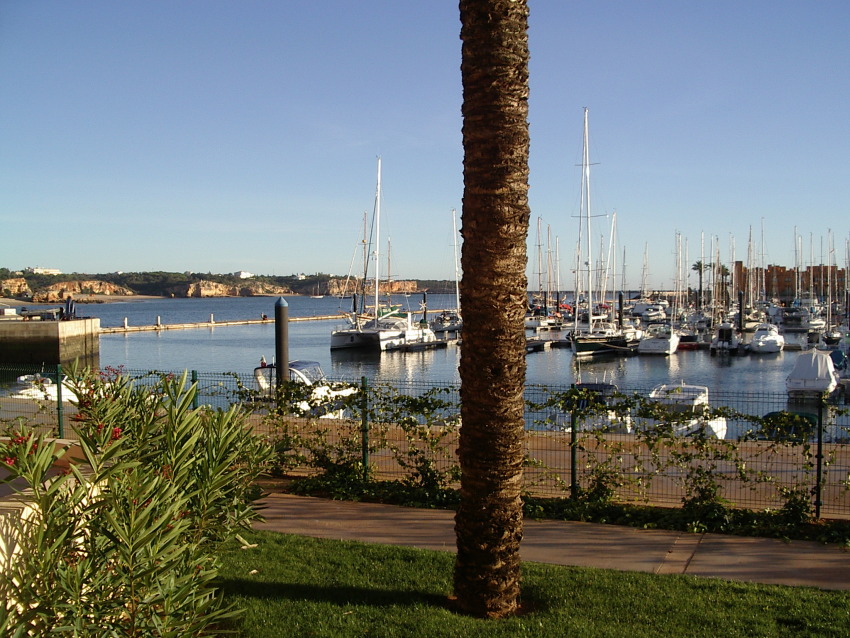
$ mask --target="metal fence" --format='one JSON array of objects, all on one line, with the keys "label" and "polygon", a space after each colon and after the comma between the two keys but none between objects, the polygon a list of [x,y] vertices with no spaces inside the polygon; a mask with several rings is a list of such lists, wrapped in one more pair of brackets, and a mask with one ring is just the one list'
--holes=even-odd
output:
[{"label": "metal fence", "polygon": [[[817,516],[850,519],[850,417],[843,404],[791,403],[785,394],[711,391],[710,410],[682,414],[656,410],[648,388],[620,388],[604,397],[568,386],[527,386],[525,491],[536,496],[568,496],[597,489],[610,489],[617,501],[676,507],[711,490],[734,507],[753,509],[779,509],[792,498],[809,498]],[[186,372],[198,388],[196,406],[227,407],[238,402],[250,412],[250,423],[280,448],[290,471],[317,472],[317,455],[370,468],[373,477],[419,481],[426,470],[450,483],[458,476],[456,450],[460,421],[460,385],[404,382],[372,385],[365,379],[330,379],[332,386],[352,388],[330,408],[312,400],[310,392],[290,394],[283,400],[292,408],[282,412],[255,390],[253,380],[233,373]],[[73,393],[61,391],[62,368],[0,368],[0,424],[8,430],[28,426],[55,437],[74,438],[72,417],[76,412]],[[163,375],[182,375],[171,371],[112,370],[131,377],[137,385],[153,384]],[[724,422],[725,439],[713,438],[707,423]],[[683,437],[675,432],[696,424],[693,435]]]}]

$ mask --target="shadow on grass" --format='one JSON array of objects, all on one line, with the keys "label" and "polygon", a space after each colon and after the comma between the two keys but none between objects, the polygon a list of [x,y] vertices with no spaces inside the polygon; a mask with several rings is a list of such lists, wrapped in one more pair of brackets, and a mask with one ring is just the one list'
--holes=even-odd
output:
[{"label": "shadow on grass", "polygon": [[262,582],[237,579],[225,579],[219,584],[225,596],[237,596],[262,600],[277,600],[304,601],[335,604],[340,606],[359,605],[379,607],[428,605],[427,606],[449,609],[448,595],[443,596],[421,591],[401,590],[373,589],[345,586],[319,586],[296,583]]}]

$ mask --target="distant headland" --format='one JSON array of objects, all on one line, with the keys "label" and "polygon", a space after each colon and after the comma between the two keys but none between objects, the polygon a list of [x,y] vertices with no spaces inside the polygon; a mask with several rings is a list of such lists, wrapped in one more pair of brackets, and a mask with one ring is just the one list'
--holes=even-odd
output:
[{"label": "distant headland", "polygon": [[[314,295],[344,296],[352,294],[360,286],[361,280],[355,277],[341,277],[320,273],[313,275],[296,274],[287,276],[269,276],[240,272],[232,274],[151,272],[92,274],[74,273],[65,274],[54,270],[34,268],[19,272],[0,267],[0,296],[8,301],[35,303],[54,303],[71,297],[80,303],[149,298],[185,298]],[[454,292],[454,282],[435,280],[406,280],[400,281],[381,282],[381,291],[389,293]]]}]

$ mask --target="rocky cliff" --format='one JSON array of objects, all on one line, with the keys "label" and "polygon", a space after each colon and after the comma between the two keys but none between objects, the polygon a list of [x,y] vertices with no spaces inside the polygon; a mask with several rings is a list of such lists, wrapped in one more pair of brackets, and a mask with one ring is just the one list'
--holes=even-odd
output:
[{"label": "rocky cliff", "polygon": [[60,281],[32,294],[33,303],[51,303],[64,300],[69,296],[77,300],[99,296],[131,296],[136,294],[130,289],[106,282],[96,280]]},{"label": "rocky cliff", "polygon": [[27,297],[31,296],[32,292],[27,282],[24,278],[9,278],[11,279],[0,280],[0,296],[21,297]]},{"label": "rocky cliff", "polygon": [[290,289],[259,282],[241,282],[237,284],[224,284],[208,281],[200,281],[188,284],[173,287],[167,292],[176,297],[190,297],[194,298],[211,297],[243,297],[293,294]]},{"label": "rocky cliff", "polygon": [[[350,295],[355,291],[359,290],[362,279],[351,277],[346,283],[346,279],[330,279],[328,282],[328,290],[327,294],[335,296]],[[382,294],[396,294],[420,292],[417,281],[401,281],[381,282],[380,286]],[[367,294],[374,294],[374,281],[369,279]]]}]

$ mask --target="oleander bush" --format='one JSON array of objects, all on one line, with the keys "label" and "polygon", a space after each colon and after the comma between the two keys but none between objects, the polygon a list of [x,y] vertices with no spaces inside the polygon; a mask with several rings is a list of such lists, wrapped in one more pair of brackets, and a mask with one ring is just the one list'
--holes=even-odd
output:
[{"label": "oleander bush", "polygon": [[5,517],[6,550],[0,577],[0,635],[9,636],[52,635],[95,636],[199,636],[239,612],[231,605],[225,605],[217,588],[218,548],[259,516],[252,502],[259,496],[254,481],[268,463],[268,446],[246,429],[246,416],[238,407],[223,411],[192,407],[196,389],[181,378],[164,375],[155,383],[138,387],[126,377],[110,373],[74,373],[72,384],[80,402],[74,425],[79,438],[79,455],[32,432],[14,431],[0,448],[0,463],[25,506],[21,515]]}]

